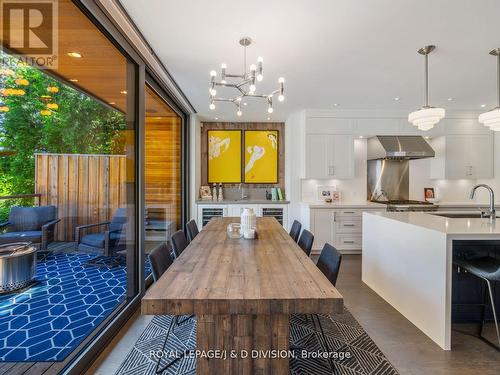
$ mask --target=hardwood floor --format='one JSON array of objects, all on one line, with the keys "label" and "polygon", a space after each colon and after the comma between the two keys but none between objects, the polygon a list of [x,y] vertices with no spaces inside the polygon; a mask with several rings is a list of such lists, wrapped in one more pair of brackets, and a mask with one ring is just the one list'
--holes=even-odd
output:
[{"label": "hardwood floor", "polygon": [[[471,375],[497,375],[500,367],[500,353],[475,337],[463,334],[457,331],[467,330],[473,332],[473,328],[463,325],[454,326],[452,333],[452,351],[444,351],[411,323],[368,287],[361,282],[361,256],[357,255],[343,256],[337,287],[343,296],[347,307],[391,362],[402,375],[450,375],[454,374]],[[488,329],[488,333],[493,333],[493,329]],[[491,323],[488,328],[493,328]],[[488,335],[493,339],[494,335]]]},{"label": "hardwood floor", "polygon": [[[461,325],[455,328],[452,335],[453,351],[444,351],[368,287],[361,282],[361,255],[344,255],[337,285],[338,290],[343,294],[346,306],[392,363],[402,375],[497,375],[500,367],[500,353],[477,338],[459,332],[467,329],[471,332],[471,327]],[[97,360],[86,375],[96,374],[100,375],[111,374],[118,368],[151,318],[137,314],[125,327],[123,331]],[[488,331],[493,333],[492,329]]]}]

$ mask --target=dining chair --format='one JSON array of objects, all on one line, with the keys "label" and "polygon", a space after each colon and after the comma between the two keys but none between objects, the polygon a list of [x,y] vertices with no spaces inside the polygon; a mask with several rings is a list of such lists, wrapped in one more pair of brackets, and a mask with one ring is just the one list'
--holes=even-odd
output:
[{"label": "dining chair", "polygon": [[154,281],[158,281],[162,274],[169,268],[173,261],[171,254],[171,246],[164,242],[154,248],[148,255],[151,266],[152,273]]},{"label": "dining chair", "polygon": [[190,220],[186,225],[186,230],[188,237],[188,239],[190,242],[194,240],[194,238],[198,235],[199,231],[196,223],[194,220]]},{"label": "dining chair", "polygon": [[[342,256],[340,252],[336,248],[329,244],[325,243],[318,260],[317,265],[318,269],[323,273],[333,286],[335,287],[338,276],[340,268]],[[326,351],[330,352],[329,346],[318,314],[314,314],[310,317],[315,327],[314,319],[315,317],[320,328],[320,332]],[[329,362],[331,367],[332,373],[335,373],[333,362],[331,358],[329,358]]]},{"label": "dining chair", "polygon": [[[163,274],[173,263],[171,248],[167,243],[163,242],[153,249],[148,256],[151,264],[154,281],[157,282]],[[171,320],[163,343],[162,352],[163,354],[170,334],[176,328],[188,320],[192,319],[194,315],[187,316],[182,319],[178,315],[174,315]],[[186,355],[182,354],[160,368],[162,356],[158,358],[155,369],[155,374],[161,374],[180,360]]]},{"label": "dining chair", "polygon": [[302,226],[302,225],[299,221],[295,220],[294,221],[291,228],[291,229],[289,233],[293,240],[296,242],[298,241]]},{"label": "dining chair", "polygon": [[311,252],[312,247],[314,240],[314,235],[309,231],[305,229],[304,228],[298,242],[298,246],[305,252],[307,256],[309,256]]},{"label": "dining chair", "polygon": [[182,230],[178,230],[172,235],[171,239],[172,245],[174,252],[176,258],[179,257],[184,250],[188,245],[188,242]]}]

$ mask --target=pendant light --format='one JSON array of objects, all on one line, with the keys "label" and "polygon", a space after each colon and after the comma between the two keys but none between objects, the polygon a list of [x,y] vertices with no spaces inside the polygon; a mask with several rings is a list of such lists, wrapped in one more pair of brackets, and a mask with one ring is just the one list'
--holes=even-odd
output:
[{"label": "pendant light", "polygon": [[490,55],[497,57],[497,106],[491,110],[487,112],[483,113],[479,116],[479,122],[490,128],[492,130],[496,131],[500,131],[500,48],[497,48],[489,52]]},{"label": "pendant light", "polygon": [[428,74],[428,55],[436,48],[433,44],[422,48],[418,50],[418,54],[424,55],[425,59],[425,78],[424,101],[424,106],[420,110],[410,113],[408,117],[408,121],[422,131],[426,131],[432,129],[439,121],[445,117],[445,109],[432,107],[429,104]]}]

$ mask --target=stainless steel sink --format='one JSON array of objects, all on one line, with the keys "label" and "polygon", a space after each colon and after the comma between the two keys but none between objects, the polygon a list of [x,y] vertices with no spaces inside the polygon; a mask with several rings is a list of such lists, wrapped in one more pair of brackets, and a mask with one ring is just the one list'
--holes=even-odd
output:
[{"label": "stainless steel sink", "polygon": [[481,214],[479,213],[432,213],[432,215],[444,217],[449,218],[482,218]]}]

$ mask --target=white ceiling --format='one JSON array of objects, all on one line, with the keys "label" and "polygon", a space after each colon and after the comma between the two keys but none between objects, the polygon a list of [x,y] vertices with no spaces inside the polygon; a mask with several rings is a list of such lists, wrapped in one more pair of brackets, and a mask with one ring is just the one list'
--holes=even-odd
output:
[{"label": "white ceiling", "polygon": [[[486,104],[486,109],[494,107],[496,99],[496,60],[487,53],[500,45],[500,0],[255,0],[251,1],[229,0],[208,1],[204,0],[161,1],[120,0],[122,4],[200,115],[207,119],[218,117],[220,121],[266,121],[268,116],[265,103],[249,98],[242,117],[237,118],[235,107],[229,103],[219,103],[215,112],[208,109],[209,71],[218,70],[222,62],[228,63],[228,72],[239,73],[242,68],[242,47],[237,43],[241,36],[250,36],[255,42],[248,50],[248,65],[262,55],[264,59],[264,81],[257,86],[257,93],[265,93],[277,87],[278,77],[285,76],[286,102],[276,103],[272,121],[284,121],[290,113],[305,108],[330,109],[338,102],[337,109],[390,110],[410,111],[421,107],[423,99],[423,57],[416,53],[417,49],[427,44],[435,44],[438,48],[430,55],[430,104],[452,110],[483,110],[480,104]],[[218,88],[218,94],[230,94],[229,89]]]}]

